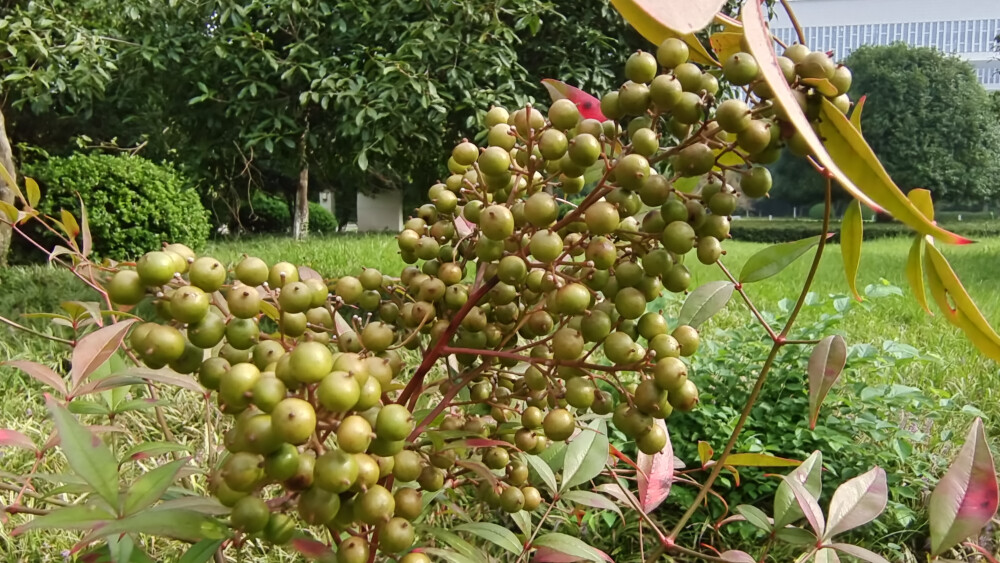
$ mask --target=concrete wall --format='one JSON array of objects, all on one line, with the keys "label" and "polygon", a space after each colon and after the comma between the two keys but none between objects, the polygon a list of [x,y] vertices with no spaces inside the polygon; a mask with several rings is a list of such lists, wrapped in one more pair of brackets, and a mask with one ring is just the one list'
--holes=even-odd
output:
[{"label": "concrete wall", "polygon": [[403,225],[403,200],[401,191],[393,191],[389,192],[382,192],[369,196],[358,193],[357,198],[357,228],[358,232],[381,231],[399,232]]}]

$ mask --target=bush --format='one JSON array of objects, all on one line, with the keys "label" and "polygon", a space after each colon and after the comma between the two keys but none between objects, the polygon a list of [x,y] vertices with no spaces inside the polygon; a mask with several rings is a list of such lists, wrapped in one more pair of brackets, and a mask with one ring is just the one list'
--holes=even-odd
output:
[{"label": "bush", "polygon": [[317,203],[310,202],[309,207],[309,233],[323,235],[334,234],[337,232],[339,224],[335,216],[326,209]]},{"label": "bush", "polygon": [[289,230],[292,220],[291,208],[285,200],[281,198],[260,190],[253,193],[248,205],[241,207],[240,220],[243,228],[255,233],[284,233]]},{"label": "bush", "polygon": [[138,156],[116,156],[96,154],[76,154],[69,157],[53,157],[25,165],[23,173],[39,182],[43,195],[39,208],[44,213],[58,217],[60,210],[79,210],[78,193],[85,204],[92,237],[94,254],[119,259],[134,258],[147,251],[158,248],[164,241],[182,243],[194,248],[201,248],[207,240],[210,229],[208,215],[190,181],[169,164],[159,164]]},{"label": "bush", "polygon": [[[734,240],[749,242],[776,243],[794,241],[820,234],[823,225],[818,221],[800,220],[769,220],[740,219],[732,222],[730,233]],[[1000,221],[964,221],[943,223],[942,227],[975,239],[1000,235]],[[908,227],[899,223],[878,223],[866,222],[864,226],[864,240],[912,235],[913,231]],[[829,226],[832,232],[839,233],[840,223],[835,221]],[[839,236],[835,235],[830,242],[839,242]]]}]

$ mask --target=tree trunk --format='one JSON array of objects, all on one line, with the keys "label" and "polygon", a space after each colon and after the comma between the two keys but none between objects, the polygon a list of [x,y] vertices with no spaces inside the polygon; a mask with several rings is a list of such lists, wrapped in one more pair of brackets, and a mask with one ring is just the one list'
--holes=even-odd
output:
[{"label": "tree trunk", "polygon": [[[17,175],[14,163],[12,151],[10,143],[6,133],[4,116],[0,110],[0,166],[3,166],[14,180],[17,181]],[[6,266],[12,237],[12,230],[10,225],[4,221],[0,221],[0,267]],[[14,190],[7,186],[5,181],[0,180],[0,200],[13,204],[14,202]]]},{"label": "tree trunk", "polygon": [[308,201],[308,192],[309,170],[308,164],[303,162],[301,166],[295,200],[295,210],[293,222],[293,237],[297,240],[304,239],[308,233],[309,210]]}]

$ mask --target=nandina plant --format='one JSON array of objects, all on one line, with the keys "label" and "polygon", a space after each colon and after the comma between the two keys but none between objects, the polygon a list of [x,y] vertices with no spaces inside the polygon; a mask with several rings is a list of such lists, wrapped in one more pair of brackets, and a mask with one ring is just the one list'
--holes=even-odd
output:
[{"label": "nandina plant", "polygon": [[[843,338],[796,339],[795,327],[831,233],[764,249],[733,274],[724,263],[731,216],[742,198],[765,198],[772,184],[766,167],[785,146],[808,160],[827,181],[824,231],[828,231],[834,182],[857,197],[843,222],[845,269],[852,292],[861,248],[861,204],[890,212],[917,231],[907,270],[917,298],[926,308],[925,283],[942,312],[986,354],[1000,357],[1000,339],[971,301],[934,242],[968,242],[936,226],[927,191],[903,195],[884,172],[859,131],[861,106],[849,100],[850,70],[799,43],[776,55],[757,0],[745,4],[741,21],[715,15],[719,2],[619,1],[615,4],[658,47],[625,60],[626,84],[599,100],[557,81],[546,81],[555,99],[548,109],[492,107],[485,116],[482,146],[464,139],[451,152],[449,171],[397,237],[404,270],[326,277],[304,266],[247,256],[230,266],[176,243],[145,254],[136,263],[93,262],[85,209],[51,218],[38,213],[39,187],[26,179],[17,207],[0,207],[17,234],[32,220],[64,239],[49,255],[102,295],[103,303],[73,306],[53,318],[71,329],[72,369],[64,375],[33,362],[11,362],[52,390],[46,400],[56,431],[42,446],[17,431],[3,430],[0,443],[33,451],[37,463],[28,474],[3,478],[16,495],[6,512],[36,514],[13,533],[58,528],[84,531],[76,548],[86,560],[147,561],[146,534],[190,542],[182,561],[197,562],[270,544],[288,544],[311,559],[344,562],[486,561],[485,550],[511,561],[611,560],[605,552],[573,535],[550,530],[556,514],[583,506],[641,520],[643,560],[656,561],[665,553],[693,561],[768,562],[776,542],[799,546],[799,561],[839,561],[839,553],[874,562],[886,561],[874,551],[839,541],[839,535],[876,519],[887,501],[886,473],[877,467],[840,485],[824,513],[819,505],[822,453],[797,461],[733,449],[783,347],[812,346],[809,375],[811,426],[846,363]],[[698,495],[669,530],[651,513],[667,497],[676,478],[667,421],[698,407],[699,326],[735,296],[772,343],[739,420],[718,455],[707,451]],[[942,555],[978,531],[997,511],[997,477],[979,420],[930,499],[931,552]],[[678,537],[709,497],[721,471],[741,466],[794,467],[777,490],[772,514],[742,505],[717,525],[744,519],[768,534],[757,553],[678,543]],[[812,265],[784,325],[772,326],[745,292],[811,251]],[[158,393],[181,387],[183,400],[203,399],[206,442],[195,463],[177,453]],[[473,498],[495,513],[487,520],[450,527],[433,507],[444,499]],[[48,495],[37,470],[57,448],[66,459],[69,502]],[[727,280],[692,288],[689,264],[720,267]],[[688,295],[678,311],[650,310],[664,292]],[[149,425],[126,428],[128,411],[154,419],[164,440],[154,441]],[[608,443],[612,427],[635,443],[635,460]],[[711,53],[694,32],[714,19],[723,29],[710,37]],[[215,500],[202,497],[182,480],[194,473]],[[133,314],[150,301],[158,319],[146,322]],[[467,533],[494,547],[481,551],[453,532]],[[158,459],[160,466],[135,473],[128,463]],[[75,415],[106,418],[107,425],[84,426]]]}]

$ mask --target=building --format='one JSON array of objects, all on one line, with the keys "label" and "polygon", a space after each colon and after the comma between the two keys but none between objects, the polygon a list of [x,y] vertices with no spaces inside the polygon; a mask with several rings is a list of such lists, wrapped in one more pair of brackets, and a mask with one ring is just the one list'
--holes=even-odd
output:
[{"label": "building", "polygon": [[[840,61],[861,45],[885,45],[900,41],[914,46],[933,47],[943,52],[961,57],[973,64],[980,82],[989,90],[1000,90],[1000,52],[995,51],[996,39],[1000,32],[1000,0],[790,0],[790,5],[804,32],[807,46],[815,50],[833,51],[836,59]],[[798,41],[796,33],[785,12],[776,4],[776,19],[771,23],[774,36],[789,44]]]}]

